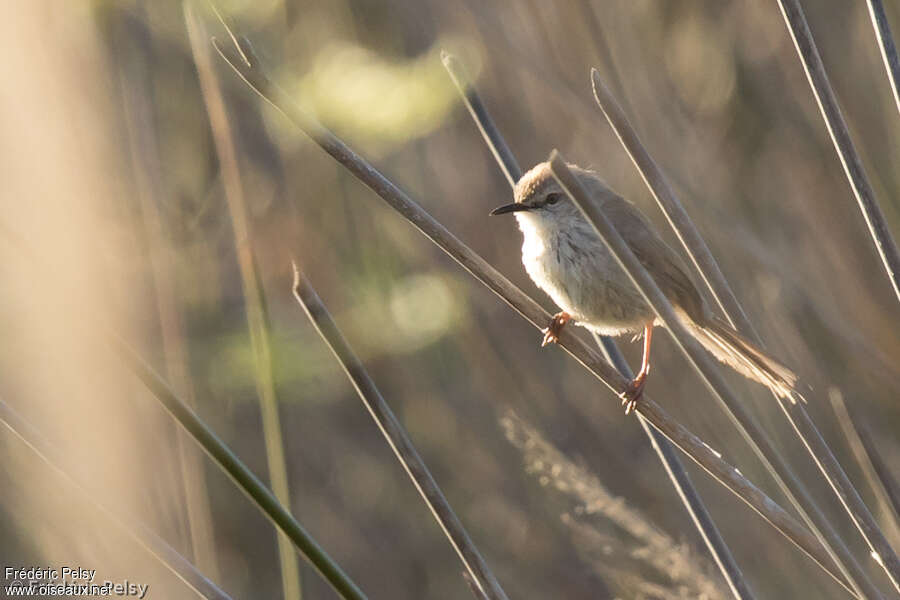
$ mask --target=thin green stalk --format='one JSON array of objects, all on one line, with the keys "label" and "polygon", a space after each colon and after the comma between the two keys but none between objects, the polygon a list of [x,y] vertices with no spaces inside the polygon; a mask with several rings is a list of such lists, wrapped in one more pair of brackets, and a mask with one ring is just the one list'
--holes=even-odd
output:
[{"label": "thin green stalk", "polygon": [[4,401],[0,399],[0,422],[40,458],[57,477],[64,481],[90,504],[95,507],[119,529],[143,548],[199,596],[213,600],[230,600],[229,596],[192,564],[157,535],[146,525],[138,521],[119,516],[89,491],[89,487],[84,486],[71,476],[63,466],[65,462],[62,458],[62,453],[45,439],[40,432]]},{"label": "thin green stalk", "polygon": [[[234,70],[260,97],[283,115],[362,182],[375,192],[391,207],[534,326],[542,330],[551,317],[534,299],[529,297],[439,223],[393,183],[338,138],[294,104],[293,100],[265,75],[247,40],[241,39],[241,50],[226,50],[213,41],[218,51]],[[646,394],[639,409],[651,424],[718,481],[724,485],[818,564],[841,585],[846,586],[842,578],[831,571],[829,555],[814,536],[707,445],[677,422]],[[563,329],[559,345],[616,394],[627,388],[628,380],[595,350],[571,331]]]},{"label": "thin green stalk", "polygon": [[[247,214],[235,145],[222,93],[212,65],[212,59],[204,24],[195,14],[189,0],[183,4],[187,28],[213,136],[231,219],[246,309],[246,315],[255,367],[254,374],[261,415],[269,476],[272,488],[281,503],[290,507],[289,483],[273,372],[271,338],[264,306],[264,294],[257,272],[253,251],[252,233]],[[283,535],[277,535],[283,592],[285,600],[300,600],[302,596],[299,568],[289,540]]]},{"label": "thin green stalk", "polygon": [[[642,415],[638,414],[639,423],[661,462],[686,510],[735,597],[740,598],[753,598],[750,588],[683,465],[674,448],[664,436],[650,425]],[[521,169],[477,92],[455,56],[442,51],[442,62],[462,97],[471,115],[502,171],[513,188],[522,175]],[[595,339],[608,361],[616,367],[625,378],[632,379],[633,373],[613,340],[607,336],[594,335]]]},{"label": "thin green stalk", "polygon": [[107,338],[112,347],[130,369],[215,462],[296,547],[329,583],[341,597],[350,600],[362,600],[366,598],[362,591],[281,503],[278,499],[190,408],[169,387],[166,383],[135,351],[113,332],[107,331]]}]

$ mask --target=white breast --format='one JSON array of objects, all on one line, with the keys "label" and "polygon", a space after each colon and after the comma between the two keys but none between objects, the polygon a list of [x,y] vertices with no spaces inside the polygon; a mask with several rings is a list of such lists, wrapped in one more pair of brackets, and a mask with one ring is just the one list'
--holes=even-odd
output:
[{"label": "white breast", "polygon": [[625,332],[639,331],[652,317],[652,312],[604,244],[586,222],[561,230],[548,228],[544,220],[536,218],[527,213],[516,213],[517,219],[524,236],[522,259],[527,272],[536,285],[546,292],[561,309],[573,316],[579,324],[606,335],[615,335]]}]

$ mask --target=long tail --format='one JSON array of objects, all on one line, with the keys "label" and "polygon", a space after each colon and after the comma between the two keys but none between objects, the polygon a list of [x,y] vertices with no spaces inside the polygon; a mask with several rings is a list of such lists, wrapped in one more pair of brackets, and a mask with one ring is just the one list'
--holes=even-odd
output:
[{"label": "long tail", "polygon": [[765,385],[781,398],[786,398],[793,402],[805,399],[794,389],[798,378],[792,371],[769,356],[762,350],[733,329],[725,322],[717,317],[712,317],[702,326],[687,319],[687,324],[704,347],[718,359],[745,376]]}]

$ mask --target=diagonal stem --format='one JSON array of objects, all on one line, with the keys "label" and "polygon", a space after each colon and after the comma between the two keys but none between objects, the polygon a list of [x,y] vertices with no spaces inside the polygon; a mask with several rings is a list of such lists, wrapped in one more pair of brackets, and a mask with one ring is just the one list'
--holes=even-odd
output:
[{"label": "diagonal stem", "polygon": [[[802,9],[798,0],[778,0],[783,15],[802,63],[815,98],[852,189],[898,300],[900,300],[900,254],[888,226],[854,145]],[[886,561],[885,565],[896,585],[900,575],[900,561]],[[893,567],[889,562],[898,562]]]},{"label": "diagonal stem", "polygon": [[[642,415],[638,414],[638,422],[649,439],[670,480],[718,567],[736,598],[753,598],[752,593],[740,569],[671,443],[659,432],[651,426]],[[480,132],[510,184],[514,188],[522,173],[512,153],[499,131],[476,90],[468,78],[459,62],[453,55],[442,52],[442,61],[463,99]],[[624,377],[632,380],[634,375],[614,341],[607,336],[594,335],[595,339],[607,360],[617,368]]]},{"label": "diagonal stem", "polygon": [[294,261],[293,266],[294,275],[293,294],[316,329],[333,353],[393,451],[444,532],[463,564],[469,581],[489,600],[507,600],[507,596],[443,494],[408,435],[359,359],[349,345],[309,281]]},{"label": "diagonal stem", "polygon": [[[728,415],[748,441],[760,459],[773,474],[783,473],[792,476],[789,468],[774,448],[770,440],[759,429],[751,439],[748,427],[739,417],[741,413],[732,409],[741,404],[727,386],[712,361],[678,318],[673,308],[649,273],[645,270],[621,236],[583,186],[574,176],[555,149],[550,158],[551,169],[556,179],[606,244],[644,299],[652,308],[673,339]],[[778,465],[777,470],[771,461]]]},{"label": "diagonal stem", "polygon": [[470,85],[468,77],[458,59],[452,54],[442,51],[441,56],[442,61],[452,80],[462,97],[466,106],[493,155],[497,163],[512,188],[521,176],[522,172],[512,152],[505,141],[491,116],[474,87]]},{"label": "diagonal stem", "polygon": [[[241,53],[216,46],[222,56],[242,79],[263,99],[305,133],[327,153],[377,194],[392,208],[539,330],[551,319],[549,313],[458,239],[381,173],[338,138],[294,104],[292,99],[269,79],[263,71],[247,40],[242,40]],[[811,558],[841,585],[848,587],[843,578],[832,571],[828,553],[810,532],[699,439],[672,418],[661,406],[645,395],[640,406],[640,412],[651,424],[718,481],[724,485]],[[570,331],[563,330],[559,345],[616,394],[625,388],[629,381],[589,345]]]},{"label": "diagonal stem", "polygon": [[167,384],[133,349],[113,332],[107,331],[107,339],[112,347],[129,368],[214,461],[237,485],[295,546],[331,585],[340,596],[348,600],[365,600],[365,596],[361,590],[280,502],[277,498],[203,421],[171,389]]},{"label": "diagonal stem", "polygon": [[[717,299],[726,316],[736,328],[761,343],[758,337],[705,243],[657,165],[645,148],[619,105],[602,82],[597,71],[593,69],[592,78],[595,98],[625,148],[629,154],[710,290]],[[829,550],[842,572],[872,597],[879,598],[879,593],[830,523],[818,508],[812,498],[768,440],[766,435],[741,404],[730,407],[746,430],[745,437],[752,436],[751,446],[760,446],[778,472],[773,474],[779,486],[807,523]],[[813,423],[802,403],[784,402],[778,399],[779,406],[846,508],[853,500],[853,487]],[[867,514],[868,510],[861,500],[853,505],[858,514]]]},{"label": "diagonal stem", "polygon": [[885,67],[898,111],[900,111],[900,61],[882,0],[867,0],[870,15]]},{"label": "diagonal stem", "polygon": [[[780,7],[826,125],[870,232],[898,299],[900,299],[900,254],[878,203],[854,145],[802,9],[798,0],[779,0]],[[865,539],[877,561],[886,571],[896,591],[900,592],[900,559],[888,543],[874,519],[833,456],[829,451],[820,467],[859,531]],[[803,411],[799,427],[810,430],[812,445],[827,448],[819,433]],[[897,70],[888,62],[888,69],[895,77]],[[831,474],[828,465],[836,466],[837,470]],[[895,94],[897,93],[896,80],[892,77]],[[893,64],[896,68],[896,52],[894,48]]]}]

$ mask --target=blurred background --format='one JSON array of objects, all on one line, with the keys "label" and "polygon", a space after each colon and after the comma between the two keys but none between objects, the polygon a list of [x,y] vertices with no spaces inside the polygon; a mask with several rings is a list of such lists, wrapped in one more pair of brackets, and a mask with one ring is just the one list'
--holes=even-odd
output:
[{"label": "blurred background", "polygon": [[[196,3],[192,50],[183,6],[178,2],[20,2],[0,20],[2,222],[43,258],[34,263],[4,236],[0,304],[0,395],[63,451],[65,469],[111,507],[144,522],[236,599],[294,597],[335,597],[318,575],[293,554],[284,577],[274,528],[176,425],[103,342],[90,315],[98,314],[145,357],[259,476],[288,492],[291,511],[372,598],[471,598],[455,555],[334,360],[290,294],[290,258],[295,255],[396,413],[511,598],[727,598],[726,587],[636,420],[622,415],[618,399],[557,348],[540,349],[540,335],[249,90],[211,50],[208,37],[228,38],[207,4]],[[900,477],[898,307],[830,141],[776,3],[685,1],[504,2],[380,0],[223,0],[216,5],[236,31],[247,35],[282,86],[459,237],[552,311],[556,308],[529,280],[520,262],[521,236],[512,219],[488,218],[489,209],[510,201],[510,190],[440,63],[441,48],[459,55],[524,169],[546,158],[552,148],[598,173],[639,207],[677,244],[644,184],[593,101],[588,72],[597,67],[677,191],[767,345],[807,382],[811,414],[893,542],[899,543],[894,518],[876,498],[840,427],[834,406],[845,405],[895,477]],[[192,598],[193,594],[3,429],[0,433],[0,561],[4,566],[75,565],[98,570],[98,578],[150,583],[150,598]],[[807,17],[873,184],[894,233],[900,232],[900,123],[864,2],[807,2]],[[762,598],[843,598],[848,596],[787,541],[691,463],[688,468],[751,585]],[[659,334],[647,392],[782,505],[788,505],[666,335]],[[880,587],[884,577],[765,390],[729,373],[735,388],[771,434]],[[632,365],[640,360],[640,343],[620,342]],[[890,5],[893,29],[900,32],[900,14]]]}]

